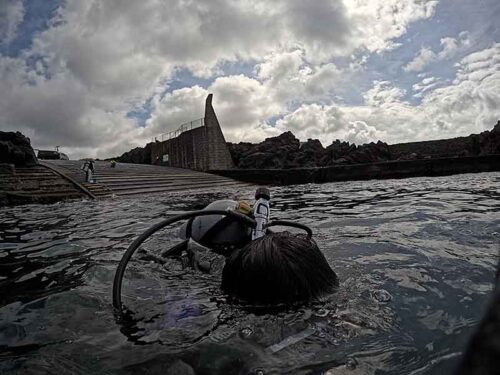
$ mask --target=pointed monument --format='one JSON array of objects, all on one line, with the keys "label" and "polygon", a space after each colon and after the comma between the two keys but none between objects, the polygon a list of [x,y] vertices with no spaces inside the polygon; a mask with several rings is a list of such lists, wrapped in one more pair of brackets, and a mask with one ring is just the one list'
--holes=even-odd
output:
[{"label": "pointed monument", "polygon": [[206,99],[205,112],[205,121],[206,133],[208,144],[208,170],[222,170],[235,168],[232,160],[231,155],[223,134],[212,104],[213,94],[209,94]]},{"label": "pointed monument", "polygon": [[198,119],[182,125],[176,131],[168,133],[168,139],[150,143],[151,151],[151,164],[183,168],[201,171],[220,170],[225,170],[234,168],[234,164],[218,120],[212,105],[212,99],[213,95],[209,94],[206,99],[205,114],[203,119]]}]

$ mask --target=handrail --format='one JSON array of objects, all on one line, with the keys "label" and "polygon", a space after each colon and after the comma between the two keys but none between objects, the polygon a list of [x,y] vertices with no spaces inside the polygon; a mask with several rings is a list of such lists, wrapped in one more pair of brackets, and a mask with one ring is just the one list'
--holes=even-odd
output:
[{"label": "handrail", "polygon": [[71,183],[78,189],[84,193],[89,197],[92,199],[97,199],[97,197],[91,192],[75,180],[69,176],[49,164],[39,160],[38,164],[45,167],[56,173]]},{"label": "handrail", "polygon": [[204,117],[190,121],[186,122],[180,125],[176,130],[161,134],[159,136],[151,138],[152,142],[159,141],[158,137],[159,138],[161,138],[161,142],[172,139],[177,137],[184,132],[187,131],[191,130],[195,128],[201,127],[205,125],[205,121]]}]

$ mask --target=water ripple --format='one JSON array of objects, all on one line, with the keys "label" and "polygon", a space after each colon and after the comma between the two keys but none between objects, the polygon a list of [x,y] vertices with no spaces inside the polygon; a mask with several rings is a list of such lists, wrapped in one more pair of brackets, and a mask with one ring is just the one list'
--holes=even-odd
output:
[{"label": "water ripple", "polygon": [[[500,173],[485,173],[449,177],[304,185],[272,188],[273,218],[300,221],[310,226],[328,261],[341,279],[340,289],[320,303],[272,313],[255,311],[229,304],[219,288],[224,258],[213,255],[213,273],[208,275],[185,269],[174,259],[162,266],[139,254],[130,263],[124,283],[124,299],[133,313],[134,325],[118,326],[111,305],[111,287],[117,263],[134,237],[162,218],[202,207],[216,199],[229,198],[253,200],[253,189],[225,190],[212,194],[169,194],[100,201],[79,201],[45,205],[31,205],[1,209],[0,218],[0,372],[5,373],[33,372],[110,373],[143,373],[146,368],[153,372],[219,373],[406,374],[448,373],[454,368],[468,338],[486,306],[497,259],[500,237]],[[142,247],[156,254],[175,243],[176,228],[156,234]]]}]

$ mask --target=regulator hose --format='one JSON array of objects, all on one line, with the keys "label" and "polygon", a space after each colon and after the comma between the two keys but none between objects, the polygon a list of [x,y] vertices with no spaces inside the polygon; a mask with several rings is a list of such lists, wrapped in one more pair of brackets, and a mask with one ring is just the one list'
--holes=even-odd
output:
[{"label": "regulator hose", "polygon": [[282,220],[275,220],[271,221],[266,224],[266,228],[268,228],[272,226],[286,226],[301,229],[307,232],[307,237],[310,239],[312,236],[312,230],[307,226],[299,223]]},{"label": "regulator hose", "polygon": [[159,230],[169,225],[181,220],[189,219],[193,217],[201,216],[218,215],[231,216],[235,219],[253,228],[256,225],[255,220],[245,215],[233,210],[199,210],[175,216],[164,220],[152,226],[135,239],[125,252],[121,259],[116,271],[113,283],[113,305],[117,311],[122,315],[123,313],[122,307],[121,292],[122,282],[126,267],[134,253],[138,248],[146,239]]}]

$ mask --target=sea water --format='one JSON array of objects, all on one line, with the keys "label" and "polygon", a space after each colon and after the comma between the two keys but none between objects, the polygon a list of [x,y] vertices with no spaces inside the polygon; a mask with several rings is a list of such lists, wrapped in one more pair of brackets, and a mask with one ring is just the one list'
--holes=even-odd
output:
[{"label": "sea water", "polygon": [[[224,258],[213,255],[211,274],[204,274],[184,267],[175,258],[162,265],[139,253],[129,262],[123,285],[123,301],[129,310],[131,321],[123,322],[113,311],[111,294],[114,271],[124,251],[138,234],[166,217],[201,208],[216,199],[253,199],[254,188],[208,192],[156,195],[93,201],[77,201],[46,205],[29,205],[0,209],[0,373],[109,374],[115,373],[210,374],[444,374],[453,372],[469,338],[487,306],[492,289],[500,242],[500,173],[481,173],[446,177],[301,185],[272,188],[271,218],[298,221],[311,227],[316,241],[341,281],[339,289],[322,302],[275,311],[255,310],[229,303],[219,288]],[[176,225],[154,235],[143,247],[147,252],[157,254],[178,242]]]}]

